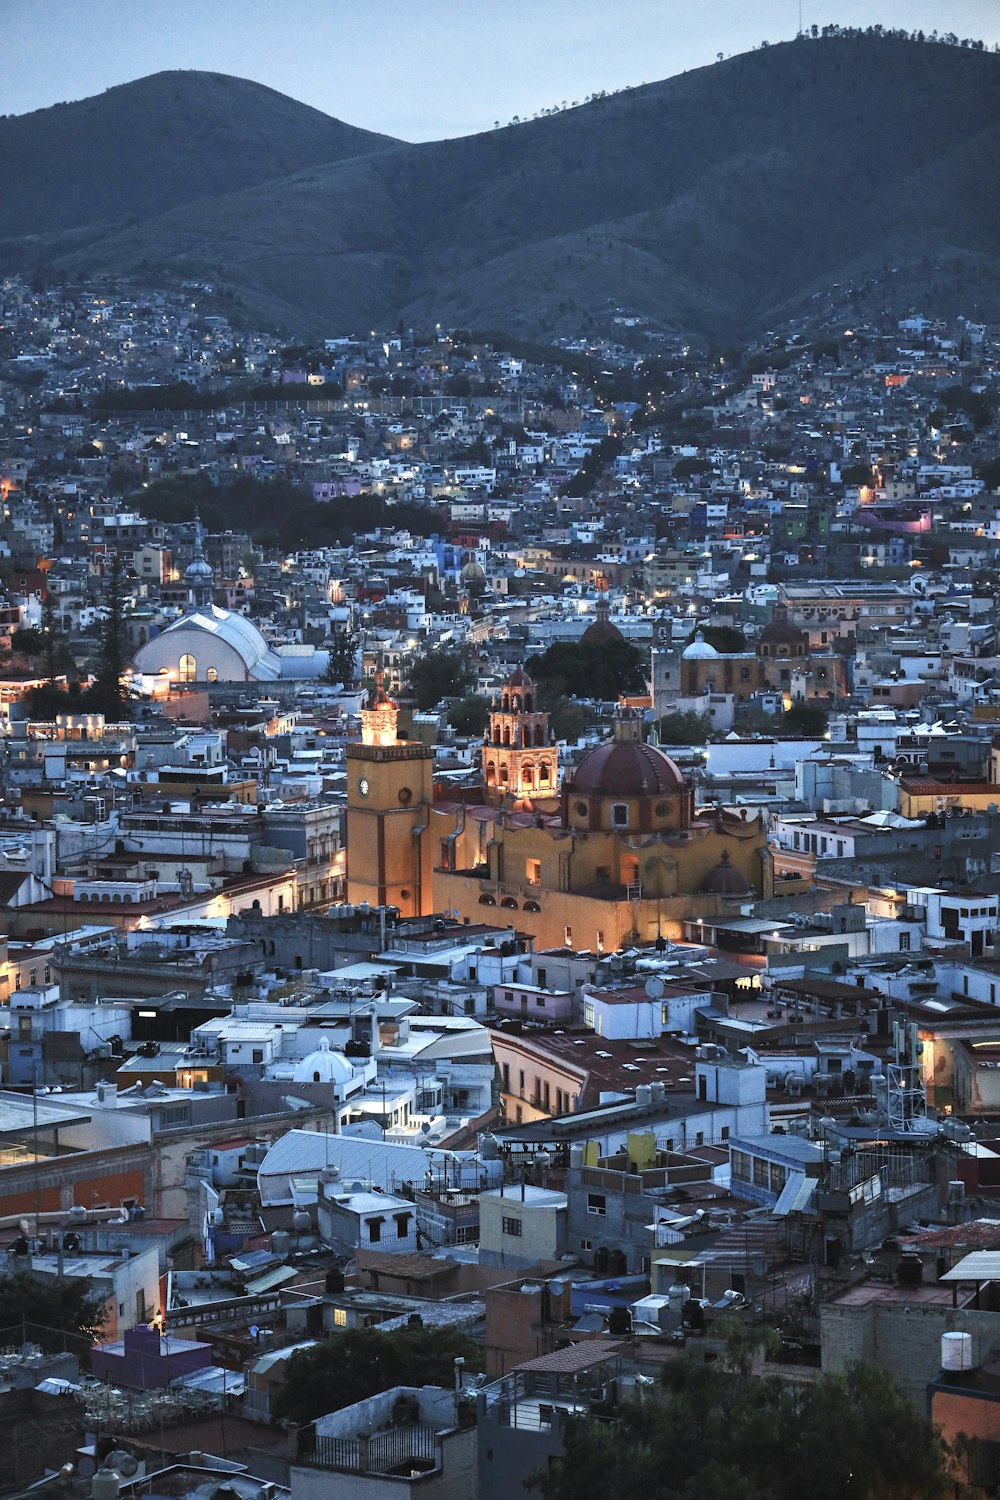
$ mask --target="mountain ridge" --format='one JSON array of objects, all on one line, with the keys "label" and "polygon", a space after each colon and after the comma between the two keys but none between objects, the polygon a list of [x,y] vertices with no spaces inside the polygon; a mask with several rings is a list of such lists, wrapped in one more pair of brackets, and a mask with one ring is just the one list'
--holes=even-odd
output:
[{"label": "mountain ridge", "polygon": [[349,149],[326,161],[299,162],[294,171],[107,224],[0,244],[0,265],[45,266],[54,274],[200,275],[237,292],[250,313],[302,333],[342,333],[417,321],[550,334],[603,325],[619,306],[690,336],[741,337],[801,310],[827,287],[861,282],[883,285],[893,266],[895,296],[911,294],[970,315],[1000,315],[1000,201],[988,190],[1000,148],[1000,59],[984,52],[887,38],[841,37],[781,44],[528,122],[451,140],[410,145],[380,137],[362,154]]}]

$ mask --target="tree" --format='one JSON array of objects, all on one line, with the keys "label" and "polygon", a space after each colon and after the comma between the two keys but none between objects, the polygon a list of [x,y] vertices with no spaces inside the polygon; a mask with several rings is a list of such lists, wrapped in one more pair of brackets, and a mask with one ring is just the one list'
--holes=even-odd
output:
[{"label": "tree", "polygon": [[448,723],[460,734],[472,737],[481,736],[489,722],[490,700],[485,696],[478,694],[471,694],[462,698],[450,708],[447,715]]},{"label": "tree", "polygon": [[476,675],[466,654],[460,650],[426,651],[415,658],[410,667],[407,680],[418,710],[432,709],[443,697],[464,697],[475,685]]},{"label": "tree", "polygon": [[354,683],[356,675],[356,660],[359,641],[358,633],[347,626],[333,628],[327,643],[328,655],[328,662],[324,678],[325,682],[350,688]]},{"label": "tree", "polygon": [[91,707],[113,721],[129,717],[128,695],[122,683],[127,664],[126,641],[124,623],[123,563],[119,555],[115,553],[111,559],[106,600],[106,611],[102,626],[100,656],[95,680],[88,694]]},{"label": "tree", "polygon": [[564,1454],[533,1481],[544,1500],[601,1500],[609,1494],[641,1494],[648,1500],[798,1500],[805,1494],[813,1500],[884,1500],[943,1500],[953,1484],[948,1450],[930,1423],[908,1402],[887,1372],[861,1364],[807,1385],[788,1384],[774,1377],[749,1377],[745,1337],[727,1367],[681,1358],[664,1367],[665,1402],[627,1403],[614,1426],[588,1416],[572,1418],[564,1427]]},{"label": "tree", "polygon": [[641,651],[622,637],[596,641],[556,642],[542,653],[529,659],[525,667],[535,681],[553,693],[612,701],[627,693],[641,691],[645,686]]},{"label": "tree", "polygon": [[811,737],[821,737],[826,734],[828,723],[828,712],[820,703],[800,701],[795,703],[785,714],[780,726],[782,732]]},{"label": "tree", "polygon": [[353,1329],[293,1354],[288,1361],[285,1381],[275,1400],[275,1418],[302,1425],[397,1385],[433,1385],[450,1387],[454,1379],[454,1359],[463,1358],[467,1369],[481,1369],[482,1349],[463,1335],[447,1328],[427,1329],[422,1327],[382,1333],[374,1329]]},{"label": "tree", "polygon": [[657,733],[662,743],[674,745],[700,745],[707,741],[712,731],[711,717],[693,712],[673,712],[663,716],[657,723]]},{"label": "tree", "polygon": [[[76,1277],[44,1277],[26,1273],[1,1273],[0,1278],[0,1329],[8,1333],[27,1324],[30,1339],[46,1348],[59,1349],[65,1345],[63,1336],[76,1337],[92,1344],[99,1338],[106,1320],[106,1311],[100,1298],[92,1294],[87,1281]],[[7,1337],[4,1342],[20,1342]]]},{"label": "tree", "polygon": [[706,643],[722,654],[733,654],[747,651],[747,642],[743,631],[736,627],[727,625],[712,625],[697,626],[687,639],[687,644],[692,644],[700,630]]}]

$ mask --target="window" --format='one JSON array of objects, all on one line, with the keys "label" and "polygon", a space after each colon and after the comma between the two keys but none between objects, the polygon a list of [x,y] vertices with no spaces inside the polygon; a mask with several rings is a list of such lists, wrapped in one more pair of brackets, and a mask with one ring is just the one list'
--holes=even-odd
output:
[{"label": "window", "polygon": [[209,667],[206,672],[206,680],[210,683],[218,681],[218,670],[214,667]]},{"label": "window", "polygon": [[526,881],[529,885],[536,886],[540,885],[541,879],[541,863],[539,859],[533,858],[527,858],[525,865],[525,875]]},{"label": "window", "polygon": [[183,682],[192,682],[196,680],[197,665],[195,657],[189,653],[185,653],[181,655],[179,662],[179,679]]},{"label": "window", "polygon": [[589,1193],[587,1200],[587,1213],[602,1216],[606,1216],[606,1199],[605,1195],[596,1193]]},{"label": "window", "polygon": [[504,1216],[502,1219],[502,1233],[510,1237],[522,1237],[522,1220],[519,1218]]},{"label": "window", "polygon": [[347,1313],[346,1309],[340,1308],[335,1308],[333,1315],[334,1325],[338,1327],[347,1327]]},{"label": "window", "polygon": [[899,951],[904,952],[910,950],[911,942],[911,934],[908,932],[901,932],[899,935]]},{"label": "window", "polygon": [[612,825],[616,828],[627,828],[629,821],[629,810],[627,804],[612,804]]},{"label": "window", "polygon": [[381,1242],[381,1236],[383,1220],[380,1216],[368,1221],[369,1242],[373,1244]]}]

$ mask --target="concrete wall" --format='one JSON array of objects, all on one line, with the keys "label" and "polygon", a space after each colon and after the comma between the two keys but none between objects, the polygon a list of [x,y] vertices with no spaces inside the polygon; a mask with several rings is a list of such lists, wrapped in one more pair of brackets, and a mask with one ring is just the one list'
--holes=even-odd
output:
[{"label": "concrete wall", "polygon": [[927,1385],[940,1371],[940,1339],[943,1332],[968,1331],[973,1335],[973,1357],[977,1364],[986,1359],[1000,1340],[1000,1313],[951,1308],[950,1304],[914,1299],[879,1300],[877,1296],[861,1305],[836,1301],[820,1306],[820,1333],[823,1370],[838,1371],[857,1359],[869,1361],[892,1374],[911,1401],[922,1413],[926,1411]]}]

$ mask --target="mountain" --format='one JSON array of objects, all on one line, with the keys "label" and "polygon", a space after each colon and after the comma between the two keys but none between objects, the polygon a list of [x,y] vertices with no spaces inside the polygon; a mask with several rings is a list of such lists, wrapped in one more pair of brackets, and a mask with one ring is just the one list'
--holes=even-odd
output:
[{"label": "mountain", "polygon": [[[740,337],[807,310],[837,287],[859,307],[916,299],[927,310],[1000,318],[1000,197],[990,187],[1000,145],[1000,56],[958,47],[857,35],[777,45],[538,120],[465,138],[413,146],[364,137],[367,152],[303,166],[283,177],[181,203],[160,196],[161,213],[145,217],[156,180],[134,189],[132,173],[120,183],[130,222],[0,245],[0,264],[62,273],[137,272],[150,279],[198,274],[236,291],[252,314],[303,333],[334,333],[419,321],[544,335],[603,324],[618,305],[690,336]],[[164,84],[158,84],[147,133],[162,129]],[[45,229],[57,229],[66,217],[56,194]],[[183,179],[186,153],[171,165],[170,182]],[[154,79],[133,86],[135,110]]]},{"label": "mountain", "polygon": [[397,144],[389,138],[352,127],[260,84],[224,75],[193,71],[168,71],[131,82],[85,100],[0,119],[0,180],[3,184],[5,234],[30,235],[144,217],[256,185],[320,162],[330,162]]}]

